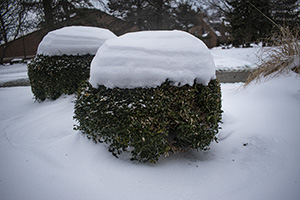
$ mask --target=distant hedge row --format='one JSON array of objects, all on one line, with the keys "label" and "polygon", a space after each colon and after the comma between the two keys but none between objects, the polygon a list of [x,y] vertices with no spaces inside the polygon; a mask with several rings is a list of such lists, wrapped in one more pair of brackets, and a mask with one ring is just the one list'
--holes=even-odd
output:
[{"label": "distant hedge row", "polygon": [[96,142],[104,142],[109,144],[109,150],[113,155],[117,156],[125,151],[130,151],[132,160],[138,160],[144,162],[156,162],[161,155],[166,155],[170,152],[186,151],[190,149],[206,150],[210,144],[216,137],[221,119],[221,98],[220,85],[217,80],[211,80],[208,86],[204,86],[196,83],[192,86],[186,85],[179,87],[172,85],[170,81],[164,82],[161,86],[154,88],[146,88],[124,89],[117,88],[111,89],[101,86],[97,89],[93,88],[89,85],[77,95],[75,106],[75,113],[74,117],[79,123],[76,129],[81,131]]},{"label": "distant hedge row", "polygon": [[82,81],[88,80],[90,71],[90,64],[93,57],[92,55],[76,56],[69,56],[65,55],[61,56],[49,56],[37,55],[32,62],[28,64],[28,74],[31,88],[36,100],[40,101],[44,101],[46,99],[56,99],[63,94],[73,94],[78,88]]}]

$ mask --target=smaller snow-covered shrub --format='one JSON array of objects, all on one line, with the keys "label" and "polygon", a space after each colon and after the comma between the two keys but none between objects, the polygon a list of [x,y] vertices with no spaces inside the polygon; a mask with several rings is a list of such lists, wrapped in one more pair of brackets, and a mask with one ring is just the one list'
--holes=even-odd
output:
[{"label": "smaller snow-covered shrub", "polygon": [[75,114],[74,118],[79,122],[77,129],[81,131],[96,142],[104,142],[110,144],[109,149],[116,157],[124,151],[130,151],[133,160],[156,162],[161,155],[166,155],[170,152],[186,151],[190,149],[206,150],[212,141],[215,139],[218,132],[218,124],[221,120],[221,99],[220,86],[217,80],[211,80],[208,86],[204,86],[196,83],[192,86],[187,85],[180,87],[171,85],[169,81],[164,82],[160,87],[152,88],[119,89],[121,88],[108,89],[104,86],[100,86],[96,89],[90,86],[78,95],[75,105]]},{"label": "smaller snow-covered shrub", "polygon": [[92,55],[76,56],[49,56],[37,55],[28,65],[28,75],[32,91],[34,95],[36,100],[40,101],[44,101],[46,99],[50,99],[54,100],[58,98],[63,94],[72,94],[76,92],[78,88],[82,81],[86,81],[89,77],[90,71],[90,64],[93,57]]},{"label": "smaller snow-covered shrub", "polygon": [[71,26],[55,30],[48,33],[39,44],[36,57],[28,66],[28,74],[33,94],[38,101],[43,101],[47,98],[55,100],[62,94],[72,94],[77,90],[82,81],[84,81],[89,78],[90,71],[90,64],[93,57],[90,55],[95,55],[99,47],[108,39],[114,38],[117,36],[107,29],[94,27],[80,26]]}]

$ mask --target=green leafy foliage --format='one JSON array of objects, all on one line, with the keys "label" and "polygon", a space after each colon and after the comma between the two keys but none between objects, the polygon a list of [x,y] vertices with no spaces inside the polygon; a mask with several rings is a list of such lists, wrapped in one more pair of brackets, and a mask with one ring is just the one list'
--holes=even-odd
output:
[{"label": "green leafy foliage", "polygon": [[40,101],[44,101],[46,99],[50,99],[54,100],[58,98],[63,94],[72,94],[76,92],[78,88],[82,81],[86,81],[89,77],[90,69],[90,63],[93,57],[92,55],[76,56],[69,56],[65,55],[61,56],[49,56],[37,55],[28,65],[28,75],[30,82],[32,91],[34,95],[36,100]]},{"label": "green leafy foliage", "polygon": [[116,157],[124,151],[130,151],[132,160],[137,160],[143,162],[156,162],[161,155],[167,155],[171,152],[177,152],[186,151],[190,149],[207,150],[211,142],[216,139],[219,127],[218,125],[221,120],[221,97],[220,86],[217,80],[212,80],[207,87],[196,83],[192,86],[186,85],[180,87],[174,86],[168,81],[164,82],[161,86],[154,88],[146,88],[124,89],[117,88],[111,89],[101,86],[96,89],[88,85],[78,92],[75,104],[75,113],[74,118],[79,122],[75,129],[80,130],[90,139],[92,139],[96,142],[104,142],[109,144],[109,150]]}]

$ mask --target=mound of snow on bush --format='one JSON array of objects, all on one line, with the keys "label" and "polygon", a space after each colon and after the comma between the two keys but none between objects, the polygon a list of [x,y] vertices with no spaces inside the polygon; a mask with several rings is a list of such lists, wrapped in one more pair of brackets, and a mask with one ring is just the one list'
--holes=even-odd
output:
[{"label": "mound of snow on bush", "polygon": [[56,30],[50,32],[45,36],[41,42],[38,47],[37,54],[47,56],[64,55],[84,55],[88,54],[95,55],[99,47],[108,39],[114,38],[117,36],[110,31],[106,29],[94,27],[82,26],[69,26],[71,27],[66,27]]},{"label": "mound of snow on bush", "polygon": [[90,81],[93,87],[97,87],[98,84],[111,88],[117,87],[122,88],[151,87],[155,87],[162,84],[167,79],[173,81],[175,85],[184,85],[186,84],[193,85],[195,80],[203,85],[207,85],[211,79],[215,79],[215,67],[213,58],[207,47],[202,41],[188,33],[176,30],[174,31],[146,31],[129,33],[113,39],[107,40],[99,49],[91,65],[91,74]]}]

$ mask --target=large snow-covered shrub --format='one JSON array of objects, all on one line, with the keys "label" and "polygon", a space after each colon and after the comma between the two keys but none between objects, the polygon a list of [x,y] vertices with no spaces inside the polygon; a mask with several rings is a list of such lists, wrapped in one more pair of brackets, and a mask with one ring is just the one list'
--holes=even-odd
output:
[{"label": "large snow-covered shrub", "polygon": [[106,29],[93,27],[75,26],[65,27],[48,33],[41,42],[38,47],[37,55],[32,62],[28,64],[28,74],[33,94],[37,100],[42,101],[47,98],[52,99],[57,99],[62,94],[72,94],[77,90],[81,82],[86,80],[89,78],[90,66],[91,61],[100,46],[108,39],[116,37],[113,33]]},{"label": "large snow-covered shrub", "polygon": [[172,152],[186,151],[190,149],[206,150],[215,138],[218,131],[218,124],[221,119],[221,99],[220,86],[215,76],[215,68],[212,56],[203,42],[188,33],[180,31],[147,31],[126,34],[116,39],[107,40],[99,49],[91,65],[91,72],[90,83],[77,95],[74,118],[78,121],[77,129],[81,131],[96,142],[104,142],[110,144],[109,149],[116,157],[124,151],[131,152],[132,159],[145,162],[147,161],[156,162],[161,155],[167,155]]}]

